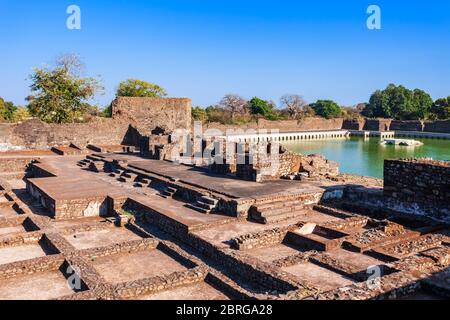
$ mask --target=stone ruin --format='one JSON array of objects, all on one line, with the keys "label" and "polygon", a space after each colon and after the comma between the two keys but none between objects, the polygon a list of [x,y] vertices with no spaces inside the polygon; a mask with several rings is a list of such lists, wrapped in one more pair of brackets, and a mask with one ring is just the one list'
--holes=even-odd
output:
[{"label": "stone ruin", "polygon": [[[276,156],[282,165],[275,171],[266,171],[264,157],[256,152],[256,162],[197,165],[183,165],[159,159],[171,160],[176,142],[169,126],[132,127],[139,132],[134,144],[85,142],[81,139],[53,148],[4,152],[0,154],[0,299],[116,300],[147,299],[333,300],[400,299],[408,298],[435,299],[449,298],[450,228],[448,209],[448,163],[418,160],[386,161],[385,188],[370,184],[358,185],[349,177],[340,177],[339,183],[327,177],[338,174],[336,165],[322,157],[297,155],[282,149]],[[208,147],[209,143],[203,142],[185,154],[188,159]],[[296,181],[279,178],[299,174],[309,178]],[[81,281],[68,287],[68,281],[75,273]],[[254,155],[247,147],[241,154],[245,160]],[[379,276],[375,286],[370,281],[375,270]],[[158,101],[156,109],[173,102]]]},{"label": "stone ruin", "polygon": [[306,156],[289,151],[281,145],[270,143],[260,143],[254,144],[235,144],[234,149],[233,156],[227,156],[225,149],[224,156],[214,161],[210,166],[211,171],[215,173],[230,174],[242,179],[260,182],[270,181],[280,179],[300,180],[304,178],[313,178],[321,176],[327,176],[331,177],[339,175],[339,167],[338,163],[326,159],[324,156],[316,154]]}]

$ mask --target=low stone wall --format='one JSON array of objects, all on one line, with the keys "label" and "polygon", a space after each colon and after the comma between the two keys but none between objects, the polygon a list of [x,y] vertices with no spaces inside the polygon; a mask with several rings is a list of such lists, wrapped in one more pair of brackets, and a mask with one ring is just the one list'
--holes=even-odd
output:
[{"label": "low stone wall", "polygon": [[24,158],[12,157],[10,158],[0,158],[0,173],[24,172],[26,171],[30,163],[37,159],[32,157],[28,158]]},{"label": "low stone wall", "polygon": [[420,121],[407,121],[393,120],[390,127],[390,130],[395,131],[427,131],[425,130],[424,129],[424,122]]},{"label": "low stone wall", "polygon": [[302,223],[284,227],[279,227],[255,233],[251,233],[239,236],[230,240],[230,246],[235,249],[240,250],[247,250],[267,247],[278,244],[282,243],[286,236],[288,232],[302,227],[304,224]]},{"label": "low stone wall", "polygon": [[448,162],[425,160],[386,160],[384,171],[384,194],[391,197],[408,202],[420,202],[434,205],[437,207],[448,206],[450,197],[450,163]]},{"label": "low stone wall", "polygon": [[92,117],[87,123],[53,124],[48,124],[36,119],[29,120],[22,123],[11,124],[7,123],[0,123],[0,151],[31,149],[48,149],[59,146],[67,146],[72,143],[83,148],[89,144],[98,145],[118,145],[122,144],[138,146],[141,135],[149,135],[152,130],[158,127],[162,127],[171,130],[179,128],[190,129],[191,123],[191,99],[161,98],[135,98],[121,97],[113,101],[112,108],[113,118]]},{"label": "low stone wall", "polygon": [[450,120],[444,120],[446,121],[441,121],[425,122],[424,129],[425,132],[433,132],[446,133],[450,133]]},{"label": "low stone wall", "polygon": [[363,130],[370,131],[389,131],[392,120],[390,119],[366,119],[363,129]]},{"label": "low stone wall", "polygon": [[93,118],[90,122],[79,124],[47,124],[35,119],[16,124],[0,124],[0,140],[0,144],[4,145],[3,151],[22,149],[48,149],[58,146],[67,146],[71,143],[84,147],[89,144],[112,145],[125,143],[128,138],[130,122],[122,119]]},{"label": "low stone wall", "polygon": [[225,134],[227,130],[245,130],[250,129],[257,130],[261,129],[274,130],[279,130],[280,132],[301,131],[309,131],[332,130],[338,130],[342,129],[344,120],[343,118],[330,119],[318,118],[314,117],[312,118],[307,118],[299,120],[270,121],[263,119],[259,119],[258,122],[254,122],[243,125],[225,125],[218,123],[210,123],[202,125],[204,130],[211,129],[217,129],[221,131]]},{"label": "low stone wall", "polygon": [[364,129],[364,126],[366,121],[363,119],[347,119],[343,121],[343,125],[342,129],[353,130],[360,131]]},{"label": "low stone wall", "polygon": [[450,133],[450,120],[426,121],[415,120],[407,121],[387,119],[353,119],[351,120],[344,120],[343,123],[342,129],[353,130],[362,131],[360,130],[373,131],[406,131],[425,132],[446,133]]},{"label": "low stone wall", "polygon": [[2,265],[0,267],[0,280],[24,275],[28,275],[47,271],[52,270],[56,270],[61,267],[64,262],[64,257],[61,255],[53,255],[22,261],[20,261]]}]

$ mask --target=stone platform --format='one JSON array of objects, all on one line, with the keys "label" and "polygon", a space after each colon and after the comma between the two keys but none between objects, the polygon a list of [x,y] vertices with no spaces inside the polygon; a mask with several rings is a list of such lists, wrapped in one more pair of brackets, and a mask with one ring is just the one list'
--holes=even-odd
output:
[{"label": "stone platform", "polygon": [[[277,181],[260,184],[212,174],[202,169],[140,158],[136,155],[102,153],[85,156],[45,156],[31,166],[32,177],[23,180],[11,178],[0,181],[0,299],[55,299],[74,300],[97,299],[214,299],[218,300],[235,299],[341,299],[418,298],[429,299],[448,298],[450,291],[444,281],[450,264],[450,226],[436,221],[401,217],[388,213],[351,209],[342,195],[345,182],[322,179],[303,181]],[[373,273],[374,268],[380,272],[380,287],[368,287],[367,281]],[[66,285],[74,269],[82,281],[73,289]],[[210,208],[202,213],[193,204]]]}]

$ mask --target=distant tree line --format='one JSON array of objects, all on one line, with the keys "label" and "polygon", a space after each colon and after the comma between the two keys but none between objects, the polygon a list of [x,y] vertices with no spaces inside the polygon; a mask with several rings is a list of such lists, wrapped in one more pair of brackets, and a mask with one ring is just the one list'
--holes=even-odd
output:
[{"label": "distant tree line", "polygon": [[450,96],[446,98],[442,98],[434,101],[429,94],[422,90],[418,89],[410,90],[402,86],[398,86],[391,84],[383,90],[378,90],[372,94],[368,103],[361,113],[364,116],[374,118],[378,117],[383,118],[391,118],[399,120],[423,120],[450,119]]},{"label": "distant tree line", "polygon": [[279,107],[273,100],[265,100],[258,97],[254,97],[248,101],[242,97],[236,94],[228,94],[217,104],[203,108],[198,106],[193,108],[192,113],[193,119],[205,122],[219,122],[225,124],[242,124],[255,121],[259,119],[276,120],[299,120],[304,118],[317,116],[329,119],[339,117],[355,117],[360,116],[356,109],[352,108],[341,107],[335,102],[331,100],[319,100],[314,103],[308,104],[301,95],[293,94],[286,94],[281,97]]},{"label": "distant tree line", "polygon": [[[256,121],[261,118],[269,120],[299,120],[303,118],[316,116],[329,119],[338,117],[351,118],[365,117],[374,118],[390,118],[402,120],[425,120],[450,119],[450,96],[433,101],[430,95],[424,91],[419,89],[410,90],[402,86],[390,84],[383,90],[377,90],[371,96],[368,103],[361,103],[355,106],[348,107],[342,106],[331,100],[324,100],[320,99],[313,103],[307,103],[300,94],[286,94],[281,97],[278,104],[272,100],[268,100],[258,97],[254,97],[248,100],[237,94],[227,94],[216,104],[205,108],[197,106],[192,109],[193,119],[205,122],[218,122],[228,124],[240,124]],[[56,60],[53,67],[36,68],[30,76],[31,84],[31,94],[26,98],[28,105],[24,107],[16,106],[11,102],[4,101],[0,96],[0,121],[17,122],[32,117],[38,118],[45,122],[54,123],[86,122],[93,116],[111,117],[111,105],[102,108],[89,102],[98,94],[104,92],[99,77],[83,77],[84,66],[78,56],[71,54],[62,56]],[[115,93],[117,97],[167,97],[167,91],[159,85],[133,78],[120,82]]]},{"label": "distant tree line", "polygon": [[[28,103],[26,107],[18,107],[10,102],[6,102],[0,97],[0,121],[17,122],[34,116],[47,123],[62,123],[85,122],[94,116],[111,117],[111,105],[102,108],[89,102],[98,94],[101,94],[104,90],[99,77],[83,77],[84,66],[77,55],[67,54],[56,59],[54,65],[41,68],[35,68],[30,76],[31,83],[30,88],[32,93],[25,99]],[[136,79],[129,79],[120,83],[116,91],[116,96],[139,97],[163,97],[167,95],[165,89],[155,84]]]},{"label": "distant tree line", "polygon": [[384,90],[378,90],[372,94],[368,103],[363,103],[350,107],[340,106],[332,100],[320,100],[309,104],[299,95],[288,94],[281,97],[279,109],[273,101],[268,101],[255,97],[248,101],[238,95],[232,94],[227,95],[216,105],[205,108],[197,107],[193,108],[193,119],[208,122],[219,122],[227,124],[236,124],[254,121],[261,117],[270,120],[300,119],[307,117],[317,116],[329,119],[340,117],[353,119],[362,117],[373,118],[390,118],[400,120],[443,120],[450,119],[450,97],[433,100],[429,94],[419,89],[410,90],[402,86],[391,84]]},{"label": "distant tree line", "polygon": [[1,96],[0,99],[0,121],[5,122],[15,122],[22,121],[30,117],[30,115],[27,108],[22,106],[18,106],[14,105],[14,103],[9,101],[5,101]]}]

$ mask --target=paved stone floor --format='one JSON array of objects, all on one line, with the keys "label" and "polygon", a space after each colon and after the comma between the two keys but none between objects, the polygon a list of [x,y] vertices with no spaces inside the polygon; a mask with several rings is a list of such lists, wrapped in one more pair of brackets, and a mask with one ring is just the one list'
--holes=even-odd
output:
[{"label": "paved stone floor", "polygon": [[93,265],[98,272],[110,283],[118,283],[137,280],[141,279],[167,275],[179,271],[187,270],[187,268],[169,256],[158,250],[152,250],[127,254],[114,255],[106,257],[102,257],[94,260]]},{"label": "paved stone floor", "polygon": [[125,229],[120,228],[116,230],[114,229],[103,229],[81,232],[63,236],[67,241],[77,249],[84,249],[107,246],[117,243],[142,239],[134,233]]},{"label": "paved stone floor", "polygon": [[63,274],[58,271],[49,271],[47,272],[39,273],[28,276],[21,276],[5,280],[0,280],[0,300],[45,300],[54,299],[69,295],[75,292],[69,287],[68,283]]},{"label": "paved stone floor", "polygon": [[0,248],[0,265],[19,261],[28,260],[39,257],[45,256],[45,252],[39,244],[33,244],[29,245],[23,245],[19,246],[9,247]]},{"label": "paved stone floor", "polygon": [[159,174],[182,181],[187,182],[195,186],[203,186],[215,191],[229,195],[236,198],[250,198],[289,192],[296,193],[301,192],[312,192],[318,190],[318,184],[310,183],[303,183],[299,189],[299,182],[285,180],[281,180],[263,184],[250,181],[245,181],[234,178],[210,174],[204,169],[172,164],[167,162],[154,160],[146,160],[144,161],[130,161],[129,166],[137,168],[146,171]]},{"label": "paved stone floor", "polygon": [[[86,156],[55,156],[45,152],[35,154],[40,158],[29,173],[31,179],[0,178],[0,299],[190,299],[374,299],[392,297],[392,291],[401,299],[434,299],[449,298],[450,286],[447,281],[450,262],[450,227],[432,222],[400,224],[383,217],[374,218],[365,211],[345,211],[341,202],[303,203],[302,194],[322,194],[326,188],[342,185],[342,180],[279,181],[261,184],[208,174],[204,170],[122,154],[93,154]],[[207,214],[196,211],[188,206],[205,196],[216,201],[217,210]],[[380,267],[381,287],[374,289],[367,287],[368,267]],[[268,218],[281,213],[280,219],[255,222],[254,213],[263,209]],[[87,210],[94,200],[104,202],[104,208],[92,217],[93,210]],[[74,272],[81,279],[80,286],[72,290],[67,284]],[[41,190],[31,194],[27,188],[30,183]],[[427,230],[410,227],[414,225],[427,226]],[[34,154],[16,154],[17,157],[28,157]],[[56,207],[52,207],[52,200],[60,201]]]}]

